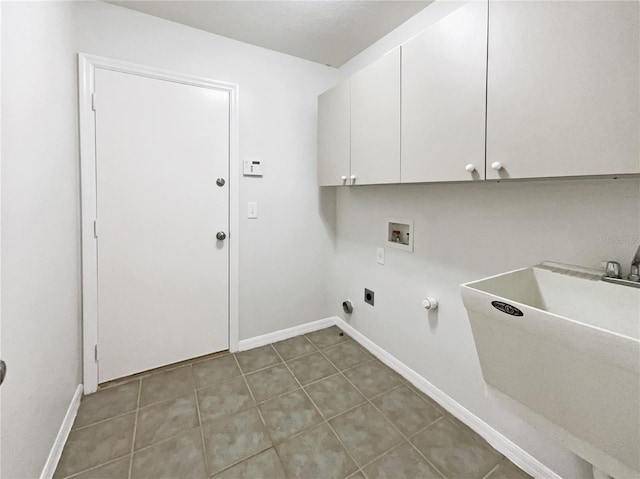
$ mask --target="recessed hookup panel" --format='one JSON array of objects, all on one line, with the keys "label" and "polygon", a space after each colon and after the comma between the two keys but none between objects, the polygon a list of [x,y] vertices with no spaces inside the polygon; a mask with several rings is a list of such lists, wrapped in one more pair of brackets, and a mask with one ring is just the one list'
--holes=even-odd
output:
[{"label": "recessed hookup panel", "polygon": [[385,230],[384,245],[409,252],[413,252],[413,220],[409,219],[392,218],[388,218],[385,224]]},{"label": "recessed hookup panel", "polygon": [[374,297],[375,293],[372,291],[366,288],[364,290],[364,301],[369,304],[373,306],[374,306]]}]

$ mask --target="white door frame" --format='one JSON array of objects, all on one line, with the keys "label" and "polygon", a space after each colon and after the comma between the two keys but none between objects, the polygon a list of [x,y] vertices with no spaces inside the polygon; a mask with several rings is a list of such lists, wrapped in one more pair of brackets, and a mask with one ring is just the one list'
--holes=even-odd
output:
[{"label": "white door frame", "polygon": [[85,394],[95,392],[98,386],[98,365],[96,359],[96,346],[98,342],[98,305],[97,244],[94,232],[94,223],[97,211],[96,192],[96,140],[95,117],[93,107],[93,96],[95,81],[95,69],[99,68],[184,84],[214,89],[228,92],[230,97],[229,185],[229,347],[231,351],[238,351],[238,310],[239,232],[238,222],[239,192],[238,129],[238,86],[236,85],[135,64],[103,57],[78,53],[79,85],[80,174],[81,196],[82,292],[83,362],[83,382]]}]

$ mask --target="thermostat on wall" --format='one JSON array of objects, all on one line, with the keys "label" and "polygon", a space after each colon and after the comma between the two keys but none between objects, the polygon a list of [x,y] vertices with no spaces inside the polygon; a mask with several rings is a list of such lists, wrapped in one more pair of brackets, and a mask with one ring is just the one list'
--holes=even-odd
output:
[{"label": "thermostat on wall", "polygon": [[245,158],[243,162],[243,172],[244,176],[263,176],[262,167],[262,160],[256,159]]}]

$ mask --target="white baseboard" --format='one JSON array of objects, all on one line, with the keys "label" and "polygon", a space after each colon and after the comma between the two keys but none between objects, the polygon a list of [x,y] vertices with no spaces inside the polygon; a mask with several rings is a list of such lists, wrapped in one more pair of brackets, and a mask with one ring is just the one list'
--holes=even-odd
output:
[{"label": "white baseboard", "polygon": [[72,427],[79,408],[83,392],[83,385],[79,384],[72,399],[62,423],[49,455],[41,473],[40,479],[51,479],[54,474],[61,456]]},{"label": "white baseboard", "polygon": [[331,317],[288,328],[263,335],[239,341],[238,348],[239,351],[244,351],[287,339],[303,334],[326,328],[334,325],[336,317]]},{"label": "white baseboard", "polygon": [[440,406],[484,438],[489,444],[528,474],[538,479],[561,479],[561,477],[528,453],[511,441],[424,378],[340,318],[334,317],[334,324],[340,328],[385,364],[409,381],[418,389],[438,403]]}]

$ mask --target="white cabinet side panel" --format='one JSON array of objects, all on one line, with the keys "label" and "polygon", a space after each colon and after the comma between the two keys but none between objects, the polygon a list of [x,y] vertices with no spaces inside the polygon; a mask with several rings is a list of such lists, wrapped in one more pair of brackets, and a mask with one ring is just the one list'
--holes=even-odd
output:
[{"label": "white cabinet side panel", "polygon": [[350,172],[350,80],[347,80],[318,96],[318,185],[323,186],[337,186],[347,184],[347,180],[342,180],[342,177],[349,178]]}]

